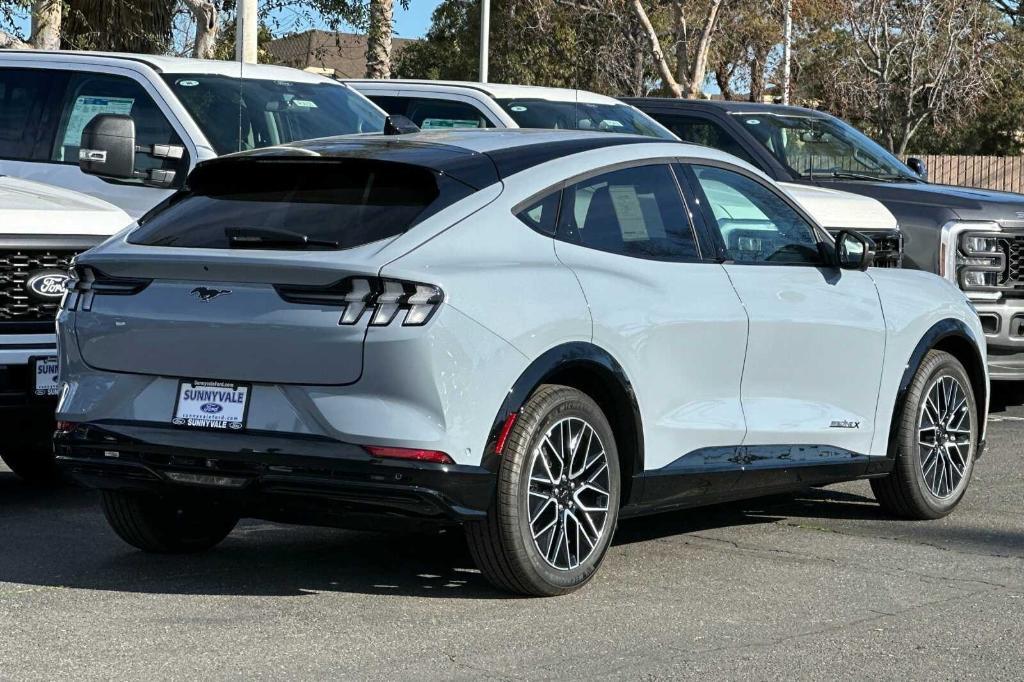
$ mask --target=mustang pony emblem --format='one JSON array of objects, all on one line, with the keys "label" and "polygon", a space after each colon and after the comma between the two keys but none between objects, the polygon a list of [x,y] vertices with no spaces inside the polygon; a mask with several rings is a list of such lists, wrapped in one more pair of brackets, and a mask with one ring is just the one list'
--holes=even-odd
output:
[{"label": "mustang pony emblem", "polygon": [[209,301],[219,296],[230,294],[231,290],[225,290],[202,287],[197,287],[190,291],[190,295],[195,296],[200,300],[204,302]]}]

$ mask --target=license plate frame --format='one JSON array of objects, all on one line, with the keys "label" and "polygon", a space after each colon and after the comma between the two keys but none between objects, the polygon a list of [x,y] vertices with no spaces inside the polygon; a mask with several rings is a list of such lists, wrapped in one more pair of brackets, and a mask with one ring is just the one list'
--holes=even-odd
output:
[{"label": "license plate frame", "polygon": [[[171,416],[171,424],[176,427],[225,432],[239,432],[246,428],[251,400],[252,385],[244,382],[231,382],[193,379],[180,379],[177,384],[174,406]],[[187,389],[209,391],[209,396],[197,397],[184,395]],[[236,399],[231,398],[232,393],[235,397],[242,395],[241,408],[235,408]],[[220,410],[206,409],[207,405],[219,406]],[[194,406],[199,403],[198,412]],[[225,405],[229,408],[225,415]],[[188,401],[183,405],[183,398]]]},{"label": "license plate frame", "polygon": [[[58,397],[60,392],[59,371],[59,358],[55,355],[41,355],[29,357],[29,384],[28,389],[32,397],[39,399],[45,399]],[[52,364],[55,370],[52,374],[54,380],[41,385],[40,380],[39,368],[43,363]]]}]

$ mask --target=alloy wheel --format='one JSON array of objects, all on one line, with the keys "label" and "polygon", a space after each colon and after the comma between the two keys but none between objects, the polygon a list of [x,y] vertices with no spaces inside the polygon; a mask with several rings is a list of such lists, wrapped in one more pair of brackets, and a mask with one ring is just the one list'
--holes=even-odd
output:
[{"label": "alloy wheel", "polygon": [[926,392],[919,415],[918,439],[921,471],[928,489],[936,498],[947,499],[958,493],[967,480],[971,454],[971,435],[972,417],[967,394],[957,377],[942,375],[934,380]]},{"label": "alloy wheel", "polygon": [[598,546],[606,533],[610,498],[608,460],[600,437],[588,422],[578,417],[566,417],[553,424],[539,441],[531,456],[528,509],[530,528],[535,548],[549,565],[558,570],[572,570],[587,560]]}]

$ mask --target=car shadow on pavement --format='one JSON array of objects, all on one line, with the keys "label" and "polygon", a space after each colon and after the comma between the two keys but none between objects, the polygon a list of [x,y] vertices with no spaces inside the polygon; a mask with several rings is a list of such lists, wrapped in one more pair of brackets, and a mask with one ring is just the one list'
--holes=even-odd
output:
[{"label": "car shadow on pavement", "polygon": [[800,493],[768,496],[721,504],[681,510],[621,522],[614,544],[627,544],[646,541],[668,536],[699,532],[704,530],[778,522],[788,517],[805,517],[864,520],[889,518],[872,498],[828,489],[809,489]]},{"label": "car shadow on pavement", "polygon": [[[282,525],[246,520],[218,547],[202,554],[177,556],[143,554],[120,541],[108,527],[100,511],[96,492],[68,486],[48,489],[27,486],[8,473],[0,471],[0,595],[6,590],[4,583],[136,593],[231,596],[299,596],[324,592],[460,599],[503,599],[511,596],[492,588],[475,568],[461,531],[422,534],[386,534]],[[887,519],[889,523],[861,526],[859,532],[872,536],[900,535],[920,535],[924,525],[889,520],[869,497],[828,489],[814,489],[795,495],[769,497],[623,521],[613,543],[619,546],[713,529],[771,523],[802,517],[854,521]],[[940,545],[949,542],[974,542],[968,529],[928,527],[925,536]],[[988,538],[992,553],[1022,553],[1024,536],[1015,533],[1013,538]]]}]

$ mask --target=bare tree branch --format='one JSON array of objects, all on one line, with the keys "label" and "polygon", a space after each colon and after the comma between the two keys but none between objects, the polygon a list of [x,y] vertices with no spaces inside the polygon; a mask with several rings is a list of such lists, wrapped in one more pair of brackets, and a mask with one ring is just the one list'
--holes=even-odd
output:
[{"label": "bare tree branch", "polygon": [[666,87],[675,98],[682,98],[683,90],[675,78],[669,66],[656,31],[640,0],[632,0],[632,7],[647,37],[651,56]]},{"label": "bare tree branch", "polygon": [[32,45],[22,40],[11,34],[4,31],[0,31],[0,49],[33,49]]},{"label": "bare tree branch", "polygon": [[214,58],[219,27],[217,6],[211,0],[181,0],[193,15],[196,26],[196,33],[192,53],[195,58]]}]

